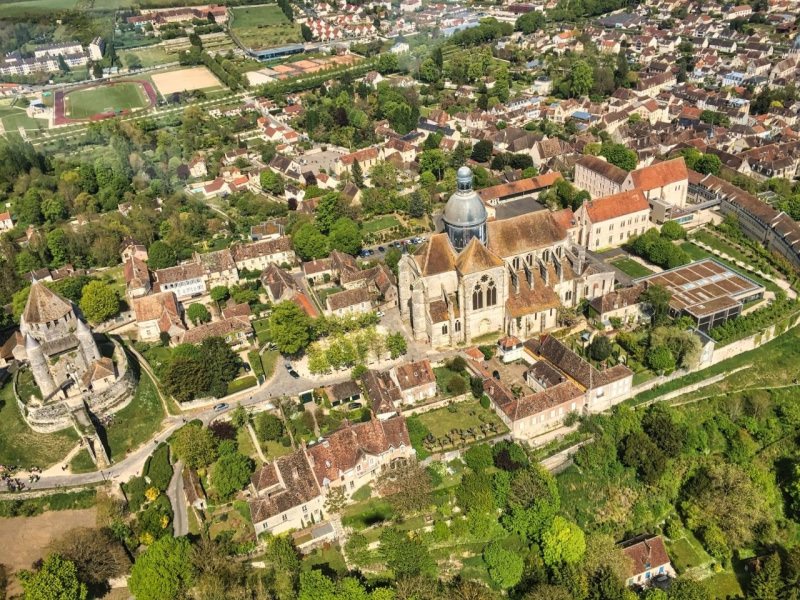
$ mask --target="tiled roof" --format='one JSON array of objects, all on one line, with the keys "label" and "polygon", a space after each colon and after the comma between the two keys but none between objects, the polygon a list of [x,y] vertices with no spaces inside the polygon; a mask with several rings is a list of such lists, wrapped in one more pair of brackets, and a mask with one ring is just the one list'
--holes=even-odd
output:
[{"label": "tiled roof", "polygon": [[628,577],[635,577],[645,572],[670,563],[670,559],[661,536],[651,536],[653,537],[636,538],[622,543],[622,552],[629,558],[629,568]]},{"label": "tiled roof", "polygon": [[433,235],[417,249],[413,257],[419,266],[423,276],[428,276],[453,271],[455,267],[456,257],[447,234],[442,233]]},{"label": "tiled roof", "polygon": [[688,180],[688,173],[684,159],[682,157],[654,164],[631,172],[630,176],[635,188],[646,191],[662,187],[669,184],[684,180]]},{"label": "tiled roof", "polygon": [[221,272],[235,269],[235,264],[230,249],[225,249],[217,251],[201,254],[197,252],[196,256],[199,262],[210,272]]},{"label": "tiled roof", "polygon": [[325,480],[334,481],[344,473],[355,467],[361,457],[366,454],[379,455],[392,449],[410,445],[405,419],[400,415],[381,421],[374,418],[367,422],[354,424],[347,422],[343,427],[327,437],[321,442],[307,449],[312,468],[319,484],[323,485]]},{"label": "tiled roof", "polygon": [[44,323],[56,321],[73,311],[72,304],[51,290],[44,284],[38,281],[34,281],[31,286],[27,302],[23,313],[23,317],[26,323],[30,324],[37,323]]},{"label": "tiled roof", "polygon": [[155,280],[158,286],[170,283],[175,283],[189,280],[202,278],[205,274],[204,266],[196,262],[192,262],[184,264],[157,270],[154,273]]},{"label": "tiled roof", "polygon": [[165,311],[178,317],[179,313],[176,297],[173,292],[162,292],[142,297],[133,299],[132,305],[137,322],[144,322],[159,319]]},{"label": "tiled roof", "polygon": [[329,310],[334,311],[366,302],[370,302],[370,298],[369,291],[363,287],[359,287],[353,289],[341,291],[327,296],[326,303]]},{"label": "tiled roof", "polygon": [[241,244],[233,246],[231,250],[234,259],[237,263],[245,260],[268,256],[288,251],[292,249],[291,239],[287,236],[282,236],[275,239],[263,240],[248,244]]},{"label": "tiled roof", "polygon": [[550,246],[565,239],[567,235],[566,231],[560,222],[548,211],[538,211],[499,221],[492,221],[487,224],[488,230],[488,246],[490,251],[503,258],[529,252],[535,249]]},{"label": "tiled roof", "polygon": [[596,224],[605,221],[643,211],[649,211],[649,204],[641,190],[635,189],[588,201],[583,205],[592,223]]},{"label": "tiled roof", "polygon": [[250,478],[257,491],[270,490],[277,486],[277,491],[270,491],[268,496],[262,496],[250,502],[252,521],[258,523],[309,502],[320,495],[320,491],[316,483],[313,472],[303,451],[299,450],[286,456],[280,457],[272,463],[265,465]]},{"label": "tiled roof", "polygon": [[233,333],[238,333],[242,332],[247,333],[252,332],[252,326],[248,318],[234,317],[201,325],[187,331],[183,336],[181,340],[182,343],[197,344],[210,337],[225,337]]},{"label": "tiled roof", "polygon": [[533,286],[529,285],[523,270],[517,273],[519,288],[517,292],[512,285],[506,303],[506,310],[511,318],[516,318],[535,313],[560,306],[560,300],[551,287],[546,285],[538,269],[533,269],[531,273]]},{"label": "tiled roof", "polygon": [[602,159],[595,156],[588,155],[583,157],[576,162],[576,166],[580,166],[599,174],[603,177],[620,185],[624,182],[628,174],[628,172]]},{"label": "tiled roof", "polygon": [[483,201],[486,202],[497,199],[501,200],[508,197],[532,192],[552,185],[557,181],[563,178],[560,172],[551,172],[544,175],[525,179],[509,183],[497,185],[478,190],[478,194]]},{"label": "tiled roof", "polygon": [[644,284],[638,284],[628,288],[623,288],[613,291],[607,293],[590,301],[590,306],[602,315],[608,312],[621,308],[637,304],[641,295],[644,290]]},{"label": "tiled roof", "polygon": [[102,357],[92,363],[87,371],[83,375],[81,379],[83,384],[88,387],[92,382],[111,376],[115,376],[115,369],[113,361],[107,357]]},{"label": "tiled roof", "polygon": [[465,248],[458,256],[456,260],[455,266],[459,273],[463,275],[484,271],[493,268],[502,267],[504,263],[500,258],[493,254],[474,236]]},{"label": "tiled roof", "polygon": [[484,386],[487,392],[494,400],[497,395],[496,403],[500,409],[513,421],[551,410],[576,401],[576,410],[581,410],[583,403],[582,399],[583,391],[570,381],[565,381],[542,391],[518,398],[514,398],[512,393],[510,400],[507,394],[499,395],[493,394],[496,387],[503,384],[492,380],[486,380]]},{"label": "tiled roof", "polygon": [[389,372],[381,372],[370,370],[361,378],[370,401],[373,412],[376,415],[390,413],[395,411],[395,403],[399,402],[401,398],[399,389],[390,376]]},{"label": "tiled roof", "polygon": [[407,390],[424,385],[435,383],[436,379],[433,369],[429,360],[425,360],[409,363],[402,364],[395,367],[394,370],[397,381],[401,390]]}]

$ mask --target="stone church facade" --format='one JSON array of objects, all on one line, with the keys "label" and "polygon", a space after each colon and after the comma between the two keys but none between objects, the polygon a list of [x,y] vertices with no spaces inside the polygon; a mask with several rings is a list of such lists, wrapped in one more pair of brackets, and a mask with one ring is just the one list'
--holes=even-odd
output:
[{"label": "stone church facade", "polygon": [[486,209],[477,193],[472,188],[472,173],[466,166],[458,170],[458,189],[449,200],[443,214],[444,232],[432,235],[415,253],[402,257],[398,269],[398,299],[402,318],[410,325],[415,339],[441,347],[468,343],[487,334],[502,332],[523,339],[556,328],[558,307],[576,307],[583,298],[593,299],[613,289],[614,271],[587,256],[585,250],[572,242],[577,228],[571,209],[554,212],[544,210],[497,221],[489,221]]}]

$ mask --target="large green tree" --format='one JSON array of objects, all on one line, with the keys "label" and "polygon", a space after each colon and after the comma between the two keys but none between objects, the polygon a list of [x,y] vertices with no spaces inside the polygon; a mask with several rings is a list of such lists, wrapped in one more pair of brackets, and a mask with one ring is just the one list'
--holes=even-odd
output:
[{"label": "large green tree", "polygon": [[502,588],[510,588],[516,585],[520,580],[522,576],[524,566],[522,557],[519,554],[505,548],[498,542],[494,542],[484,549],[483,558],[488,568],[490,576],[494,582]]},{"label": "large green tree", "polygon": [[244,488],[249,481],[254,469],[254,463],[251,458],[237,452],[222,455],[214,465],[212,473],[212,481],[214,488],[222,499],[228,499],[234,494]]},{"label": "large green tree", "polygon": [[137,600],[164,600],[168,598],[181,598],[191,585],[193,577],[192,566],[190,559],[191,546],[186,538],[173,538],[169,536],[164,536],[151,545],[145,552],[138,557],[132,569],[128,584],[129,589]]},{"label": "large green tree", "polygon": [[195,469],[203,468],[211,464],[217,458],[217,441],[210,430],[195,423],[190,423],[178,430],[174,435],[172,442],[173,452],[189,467]]},{"label": "large green tree", "polygon": [[151,244],[148,250],[148,265],[151,270],[155,270],[175,266],[177,263],[177,257],[175,252],[171,246],[161,240],[157,240]]},{"label": "large green tree", "polygon": [[24,599],[29,600],[86,600],[88,593],[87,586],[78,579],[78,571],[74,563],[56,554],[52,554],[45,559],[41,567],[35,571],[21,571],[19,577],[24,593]]},{"label": "large green tree", "polygon": [[88,320],[93,323],[100,323],[119,314],[120,302],[116,292],[107,284],[101,281],[94,280],[90,282],[83,288],[80,303],[80,307],[83,313]]},{"label": "large green tree", "polygon": [[329,239],[331,248],[352,255],[356,255],[361,249],[363,242],[361,232],[357,223],[351,219],[344,217],[337,220],[331,228]]},{"label": "large green tree", "polygon": [[281,353],[288,355],[296,355],[307,347],[311,339],[312,325],[311,319],[301,308],[291,301],[284,301],[275,306],[270,317],[269,323],[270,337]]},{"label": "large green tree", "polygon": [[301,258],[305,260],[313,260],[325,257],[329,252],[329,240],[314,223],[305,223],[292,233],[292,241],[294,249]]},{"label": "large green tree", "polygon": [[560,516],[556,516],[548,530],[542,535],[542,553],[545,564],[552,567],[562,563],[573,564],[581,560],[586,550],[586,544],[583,532],[577,525]]}]

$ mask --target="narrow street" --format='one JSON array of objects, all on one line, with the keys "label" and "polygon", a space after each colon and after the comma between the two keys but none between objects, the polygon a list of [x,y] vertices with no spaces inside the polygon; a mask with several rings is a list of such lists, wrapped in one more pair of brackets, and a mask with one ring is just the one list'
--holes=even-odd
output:
[{"label": "narrow street", "polygon": [[173,531],[175,537],[183,536],[188,534],[188,522],[187,503],[183,487],[182,477],[183,465],[182,461],[178,461],[173,465],[174,471],[173,476],[168,487],[167,494],[173,509]]}]

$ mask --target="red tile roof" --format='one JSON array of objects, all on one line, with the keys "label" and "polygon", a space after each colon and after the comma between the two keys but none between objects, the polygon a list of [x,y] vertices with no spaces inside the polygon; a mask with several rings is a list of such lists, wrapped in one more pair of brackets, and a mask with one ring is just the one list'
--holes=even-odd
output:
[{"label": "red tile roof", "polygon": [[682,157],[654,164],[634,171],[630,174],[634,187],[646,191],[656,189],[683,180],[688,180],[688,173],[684,159]]},{"label": "red tile roof", "polygon": [[637,189],[611,195],[591,201],[585,202],[585,209],[592,223],[598,223],[642,211],[649,211],[650,207],[641,190]]}]

